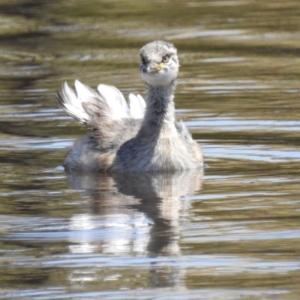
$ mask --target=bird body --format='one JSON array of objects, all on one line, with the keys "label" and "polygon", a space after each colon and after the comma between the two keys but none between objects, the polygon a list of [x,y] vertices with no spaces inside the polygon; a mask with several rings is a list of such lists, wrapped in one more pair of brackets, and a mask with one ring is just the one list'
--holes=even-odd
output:
[{"label": "bird body", "polygon": [[86,171],[137,172],[173,171],[199,168],[203,166],[203,158],[201,148],[192,138],[190,133],[182,122],[176,123],[175,119],[174,94],[179,64],[176,49],[172,44],[162,41],[154,41],[144,46],[140,52],[141,59],[140,74],[146,85],[146,101],[139,95],[129,94],[129,106],[126,102],[121,92],[114,87],[105,85],[98,85],[98,93],[82,83],[75,81],[76,95],[66,82],[58,92],[57,97],[59,105],[70,115],[88,126],[89,132],[76,142],[74,146],[65,159],[65,168]]}]

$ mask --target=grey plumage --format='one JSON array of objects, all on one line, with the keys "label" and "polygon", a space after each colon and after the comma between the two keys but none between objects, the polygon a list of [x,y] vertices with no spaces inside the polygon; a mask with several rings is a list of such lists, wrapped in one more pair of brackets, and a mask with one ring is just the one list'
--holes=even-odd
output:
[{"label": "grey plumage", "polygon": [[176,48],[170,43],[162,41],[154,41],[144,46],[140,52],[141,59],[140,74],[146,85],[146,106],[141,96],[130,95],[130,105],[128,106],[123,96],[116,88],[103,85],[98,86],[98,93],[76,80],[75,85],[77,94],[65,83],[58,92],[57,97],[59,105],[70,115],[88,126],[89,133],[76,142],[73,148],[66,157],[65,164],[66,169],[77,169],[85,171],[139,172],[164,171],[170,171],[199,168],[203,166],[203,158],[201,149],[193,139],[184,124],[175,122],[174,94],[179,65]]}]

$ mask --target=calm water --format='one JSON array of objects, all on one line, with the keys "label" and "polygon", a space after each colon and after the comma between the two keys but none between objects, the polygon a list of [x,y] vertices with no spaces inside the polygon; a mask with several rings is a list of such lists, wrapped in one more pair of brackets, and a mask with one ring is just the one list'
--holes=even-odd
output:
[{"label": "calm water", "polygon": [[[227,1],[69,1],[0,1],[0,177],[0,265],[0,299],[182,299],[300,299],[300,55],[300,6],[298,0],[274,1],[239,0]],[[61,166],[66,152],[85,129],[57,108],[54,98],[55,92],[64,80],[71,83],[77,78],[95,88],[99,82],[117,86],[126,95],[130,92],[143,93],[143,84],[138,74],[139,50],[145,43],[155,39],[164,39],[175,43],[180,54],[181,68],[176,97],[177,114],[187,125],[204,150],[206,165],[204,172],[187,172],[173,175],[107,176],[99,174],[66,174]]]}]

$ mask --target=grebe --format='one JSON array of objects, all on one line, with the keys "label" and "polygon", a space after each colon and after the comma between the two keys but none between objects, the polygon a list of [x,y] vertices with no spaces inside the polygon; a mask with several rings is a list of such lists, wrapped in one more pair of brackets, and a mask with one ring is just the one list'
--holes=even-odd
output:
[{"label": "grebe", "polygon": [[145,81],[146,91],[146,101],[139,95],[129,94],[129,106],[120,91],[112,86],[100,84],[97,92],[77,80],[75,82],[76,93],[65,82],[57,94],[58,105],[63,108],[65,112],[85,125],[89,128],[89,132],[77,141],[71,151],[67,154],[64,164],[65,168],[91,172],[105,171],[112,172],[153,172],[174,171],[199,168],[203,167],[203,157],[201,148],[193,139],[183,122],[175,122],[174,94],[179,66],[177,51],[172,43],[157,40],[146,44],[140,51],[141,62],[140,67],[140,76]]}]

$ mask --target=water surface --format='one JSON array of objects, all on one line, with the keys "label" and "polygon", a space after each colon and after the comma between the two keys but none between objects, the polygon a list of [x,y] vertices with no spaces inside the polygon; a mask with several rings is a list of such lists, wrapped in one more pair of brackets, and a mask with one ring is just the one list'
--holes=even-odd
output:
[{"label": "water surface", "polygon": [[[299,3],[295,0],[267,2],[251,0],[231,1],[116,1],[37,1],[17,0],[12,2],[0,1],[0,104],[1,108],[0,131],[0,250],[1,254],[0,293],[2,299],[294,299],[300,298],[299,278],[300,274],[300,198],[299,194],[300,140],[299,94],[300,62]],[[155,39],[163,39],[174,43],[178,49],[181,67],[176,96],[177,117],[185,122],[203,149],[206,163],[204,172],[186,172],[172,175],[134,176],[65,173],[61,165],[68,150],[85,129],[57,108],[54,93],[65,80],[72,84],[76,78],[95,88],[100,82],[116,86],[127,96],[130,92],[144,94],[144,86],[138,74],[139,50],[144,44]]]}]

